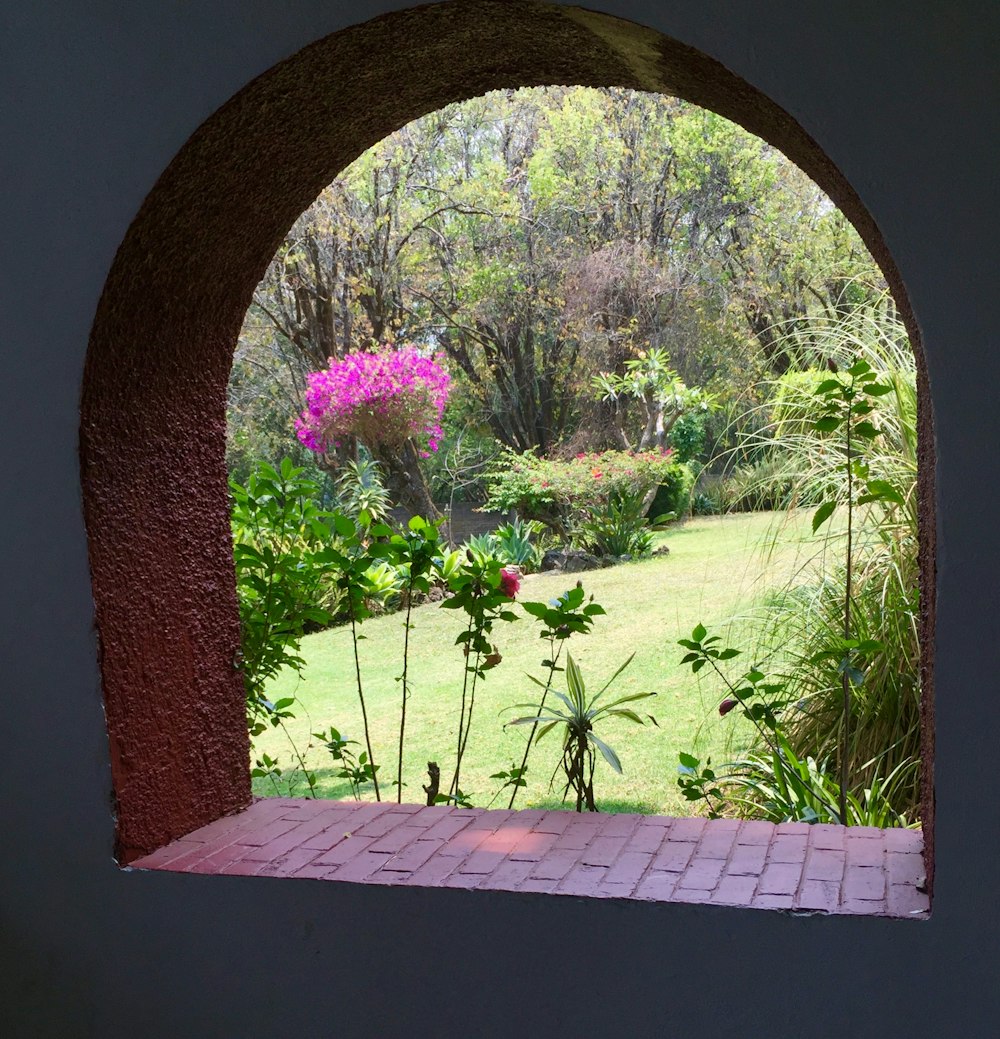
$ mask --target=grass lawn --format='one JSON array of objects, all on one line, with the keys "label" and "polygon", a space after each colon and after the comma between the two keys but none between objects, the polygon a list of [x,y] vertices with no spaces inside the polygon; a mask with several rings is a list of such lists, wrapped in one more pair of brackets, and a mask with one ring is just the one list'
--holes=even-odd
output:
[{"label": "grass lawn", "polygon": [[[593,787],[601,810],[690,814],[675,785],[678,753],[686,749],[719,762],[738,749],[747,736],[742,717],[718,718],[716,708],[724,693],[710,677],[695,677],[677,665],[683,651],[675,644],[700,621],[741,645],[753,644],[744,614],[757,596],[790,579],[815,547],[808,535],[808,513],[790,518],[776,552],[764,554],[781,515],[759,514],[697,518],[657,536],[670,547],[670,555],[580,575],[585,589],[607,610],[588,637],[576,636],[567,643],[591,690],[597,691],[633,650],[636,658],[611,691],[657,691],[657,697],[640,703],[636,709],[656,716],[659,728],[614,720],[596,732],[619,753],[625,772],[619,777],[599,758]],[[411,697],[408,704],[403,800],[422,803],[427,761],[436,760],[442,768],[442,789],[446,789],[453,769],[463,658],[454,642],[464,616],[431,603],[414,610],[411,637]],[[502,726],[505,720],[530,712],[504,710],[514,703],[536,700],[540,691],[523,673],[544,676],[540,664],[546,653],[535,620],[520,612],[523,620],[496,626],[493,634],[504,660],[478,684],[473,729],[463,764],[462,787],[477,806],[489,805],[500,784],[488,776],[520,761],[528,729]],[[317,773],[321,797],[350,798],[348,783],[334,778],[328,754],[309,734],[332,725],[364,747],[361,714],[357,700],[349,628],[337,628],[307,637],[302,644],[307,667],[302,679],[290,672],[273,683],[272,698],[295,695],[299,702],[288,730]],[[383,797],[394,797],[398,727],[403,615],[397,614],[366,621],[360,656]],[[558,775],[551,791],[548,783],[561,754],[555,730],[531,751],[527,787],[518,795],[518,807],[559,807],[562,790]],[[575,583],[578,575],[528,575],[517,599],[547,601]],[[289,767],[293,760],[286,735],[274,730],[259,739],[257,747]],[[268,780],[255,780],[255,794],[281,793]],[[300,775],[291,792],[301,796],[307,789]],[[493,806],[506,806],[509,790]]]}]

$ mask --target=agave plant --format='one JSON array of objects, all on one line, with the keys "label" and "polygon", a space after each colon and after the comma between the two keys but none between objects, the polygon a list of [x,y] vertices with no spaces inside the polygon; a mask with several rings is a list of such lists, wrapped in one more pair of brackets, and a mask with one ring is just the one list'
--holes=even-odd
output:
[{"label": "agave plant", "polygon": [[[618,774],[622,773],[621,763],[616,751],[594,733],[594,726],[603,720],[621,718],[643,726],[647,720],[657,725],[652,715],[642,716],[624,705],[653,697],[655,692],[633,693],[602,704],[598,702],[611,685],[632,661],[634,653],[627,659],[604,686],[588,702],[584,678],[571,654],[567,654],[567,693],[553,691],[566,710],[527,703],[515,705],[514,709],[527,708],[535,713],[512,720],[511,725],[537,725],[536,743],[553,729],[561,728],[563,733],[562,757],[556,771],[561,767],[567,780],[563,795],[564,800],[572,788],[575,794],[577,812],[598,810],[594,798],[593,781],[597,752]],[[531,676],[527,677],[544,689],[544,684]]]}]

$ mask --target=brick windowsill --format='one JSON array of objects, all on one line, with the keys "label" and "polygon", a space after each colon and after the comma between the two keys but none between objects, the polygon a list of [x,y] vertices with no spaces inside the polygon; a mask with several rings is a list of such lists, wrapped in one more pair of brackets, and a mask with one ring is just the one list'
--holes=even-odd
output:
[{"label": "brick windowsill", "polygon": [[920,890],[924,876],[920,831],[797,824],[630,815],[580,814],[565,811],[456,809],[451,807],[265,798],[240,813],[220,819],[131,864],[131,868],[210,874],[314,878],[334,881],[516,891],[668,902],[690,902],[807,912],[927,918],[929,897]]}]

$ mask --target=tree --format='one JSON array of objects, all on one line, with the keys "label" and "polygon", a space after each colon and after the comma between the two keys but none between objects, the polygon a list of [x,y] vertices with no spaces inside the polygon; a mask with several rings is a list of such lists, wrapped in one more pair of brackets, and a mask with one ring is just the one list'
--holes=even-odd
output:
[{"label": "tree", "polygon": [[358,352],[330,362],[328,368],[309,374],[305,409],[296,422],[297,437],[306,447],[320,454],[338,448],[347,437],[362,441],[386,471],[389,490],[394,501],[412,515],[421,515],[428,519],[439,519],[419,463],[419,456],[437,450],[442,432],[440,423],[449,392],[450,377],[435,358],[424,355],[416,346],[386,347],[376,352]]}]

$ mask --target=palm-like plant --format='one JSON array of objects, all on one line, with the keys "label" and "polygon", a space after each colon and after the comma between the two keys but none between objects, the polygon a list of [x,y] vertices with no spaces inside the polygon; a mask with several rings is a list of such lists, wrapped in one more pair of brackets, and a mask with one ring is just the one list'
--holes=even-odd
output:
[{"label": "palm-like plant", "polygon": [[[571,654],[567,654],[567,693],[553,691],[565,710],[528,703],[516,704],[513,709],[526,708],[532,710],[533,714],[514,719],[510,725],[537,725],[536,743],[555,728],[563,728],[563,756],[555,771],[562,768],[567,780],[563,794],[564,800],[571,788],[575,793],[577,812],[598,810],[594,799],[593,780],[597,751],[617,773],[622,774],[621,763],[616,751],[594,733],[594,726],[601,721],[617,717],[642,725],[648,720],[657,725],[652,715],[642,716],[624,705],[653,697],[655,692],[633,693],[602,704],[597,703],[611,685],[632,661],[634,654],[627,659],[604,686],[588,702],[584,678]],[[544,689],[543,683],[532,677],[533,681]]]}]

